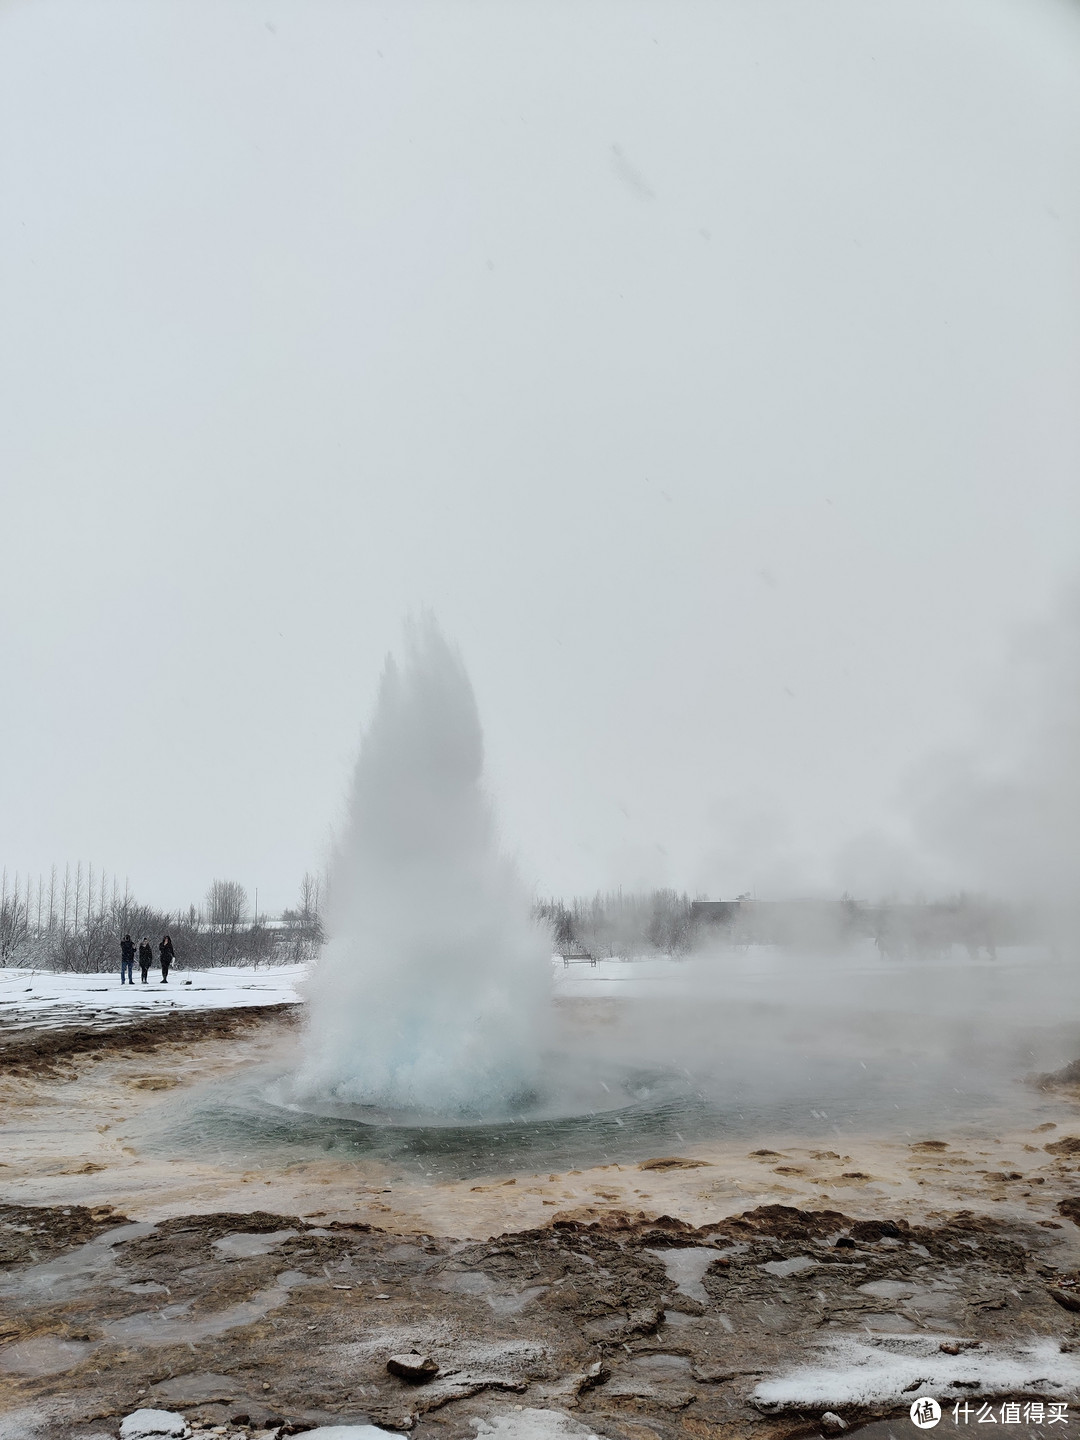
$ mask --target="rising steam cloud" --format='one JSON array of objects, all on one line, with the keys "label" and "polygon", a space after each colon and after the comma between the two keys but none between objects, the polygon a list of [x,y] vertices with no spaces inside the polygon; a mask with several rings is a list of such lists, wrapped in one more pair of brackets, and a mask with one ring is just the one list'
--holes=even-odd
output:
[{"label": "rising steam cloud", "polygon": [[900,824],[892,835],[866,833],[844,849],[837,870],[840,883],[855,891],[902,896],[974,892],[1032,909],[1046,932],[1075,938],[1080,922],[1077,880],[1080,875],[1080,590],[1068,592],[1052,616],[1015,636],[1005,666],[979,710],[970,740],[962,749],[926,758],[908,777]]},{"label": "rising steam cloud", "polygon": [[364,737],[350,792],[346,827],[331,868],[330,941],[312,982],[306,1059],[297,1082],[302,1097],[468,1116],[505,1112],[521,1102],[536,1081],[550,986],[550,946],[532,920],[530,898],[511,863],[498,850],[492,808],[482,786],[483,738],[474,696],[463,662],[426,613],[407,627],[404,662],[386,661],[372,724]]}]

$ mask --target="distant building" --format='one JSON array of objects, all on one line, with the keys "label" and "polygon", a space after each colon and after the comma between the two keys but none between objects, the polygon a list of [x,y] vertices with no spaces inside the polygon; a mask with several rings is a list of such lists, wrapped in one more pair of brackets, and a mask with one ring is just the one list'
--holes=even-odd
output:
[{"label": "distant building", "polygon": [[689,919],[692,925],[713,926],[729,926],[737,919],[740,909],[740,901],[693,901],[690,905]]}]

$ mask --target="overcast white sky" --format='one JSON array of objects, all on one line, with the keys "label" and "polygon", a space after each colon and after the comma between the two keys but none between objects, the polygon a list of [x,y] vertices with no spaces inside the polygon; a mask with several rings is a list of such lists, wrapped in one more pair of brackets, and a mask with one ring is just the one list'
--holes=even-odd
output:
[{"label": "overcast white sky", "polygon": [[889,822],[913,764],[965,736],[983,679],[1004,662],[1015,626],[1051,611],[1080,550],[1080,9],[1047,0],[440,0],[436,2],[11,0],[0,16],[0,862],[24,871],[82,857],[125,876],[142,897],[177,906],[227,875],[279,908],[324,851],[386,653],[410,607],[428,603],[462,649],[477,691],[505,842],[543,892],[664,882],[715,895],[839,884],[832,858],[849,836]]}]

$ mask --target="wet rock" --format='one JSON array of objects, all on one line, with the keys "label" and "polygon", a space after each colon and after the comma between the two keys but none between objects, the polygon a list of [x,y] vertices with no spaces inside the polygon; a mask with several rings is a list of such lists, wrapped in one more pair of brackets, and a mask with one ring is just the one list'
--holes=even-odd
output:
[{"label": "wet rock", "polygon": [[1069,1278],[1064,1280],[1057,1285],[1049,1287],[1049,1293],[1053,1300],[1063,1308],[1071,1312],[1080,1312],[1080,1281],[1074,1278]]},{"label": "wet rock", "polygon": [[852,1223],[844,1213],[831,1210],[804,1211],[790,1206],[774,1204],[761,1206],[737,1216],[730,1217],[714,1227],[714,1231],[740,1239],[749,1238],[751,1234],[767,1235],[780,1240],[805,1240],[811,1238],[823,1238],[849,1228]]},{"label": "wet rock", "polygon": [[707,1385],[718,1385],[743,1376],[760,1376],[763,1372],[759,1369],[752,1369],[705,1363],[691,1365],[690,1374],[694,1381]]},{"label": "wet rock", "polygon": [[610,1372],[603,1360],[597,1360],[587,1367],[576,1387],[578,1393],[583,1393],[607,1382],[610,1377]]},{"label": "wet rock", "polygon": [[[1061,1085],[1073,1085],[1080,1084],[1080,1059],[1068,1064],[1057,1071],[1036,1075],[1029,1078],[1029,1082],[1041,1089],[1049,1089]],[[1054,1128],[1041,1126],[1036,1129]]]},{"label": "wet rock", "polygon": [[679,1169],[688,1169],[708,1167],[711,1162],[680,1157],[670,1156],[648,1159],[639,1163],[637,1169],[644,1171],[667,1171]]},{"label": "wet rock", "polygon": [[645,1335],[655,1333],[663,1322],[664,1316],[664,1311],[658,1307],[646,1306],[631,1311],[628,1318],[628,1331]]},{"label": "wet rock", "polygon": [[419,1417],[453,1402],[471,1398],[489,1389],[521,1394],[527,1389],[527,1381],[494,1374],[471,1373],[462,1371],[436,1379],[413,1398],[370,1404],[367,1408],[371,1419],[381,1426],[396,1430],[410,1430]]},{"label": "wet rock", "polygon": [[390,1356],[385,1364],[388,1372],[411,1383],[419,1384],[431,1381],[439,1372],[439,1364],[430,1356],[422,1356],[416,1353],[401,1353]]},{"label": "wet rock", "polygon": [[635,1336],[654,1334],[663,1322],[665,1315],[664,1309],[653,1306],[645,1306],[634,1309],[627,1314],[611,1314],[589,1322],[584,1328],[585,1337],[595,1342],[621,1342]]},{"label": "wet rock", "polygon": [[821,1418],[821,1427],[826,1434],[837,1435],[848,1428],[847,1422],[840,1416],[832,1411],[826,1411]]},{"label": "wet rock", "polygon": [[855,1221],[851,1227],[851,1236],[859,1243],[874,1243],[886,1239],[901,1239],[910,1228],[905,1221],[896,1222],[873,1220]]}]

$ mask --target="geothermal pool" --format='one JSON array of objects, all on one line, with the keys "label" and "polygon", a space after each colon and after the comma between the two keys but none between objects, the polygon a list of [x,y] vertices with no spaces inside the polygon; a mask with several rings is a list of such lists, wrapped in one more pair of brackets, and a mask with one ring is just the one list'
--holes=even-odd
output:
[{"label": "geothermal pool", "polygon": [[241,1152],[251,1164],[273,1167],[324,1156],[343,1162],[374,1162],[421,1180],[452,1180],[633,1161],[708,1142],[785,1143],[797,1138],[826,1149],[868,1136],[908,1140],[934,1132],[991,1138],[1025,1116],[1037,1124],[1044,1100],[1023,1077],[1055,1068],[1080,1054],[1080,1024],[1061,1015],[1076,1014],[1071,969],[1034,950],[1007,952],[995,962],[953,957],[919,964],[883,961],[869,948],[831,957],[795,955],[761,947],[681,961],[609,962],[554,968],[554,1020],[537,1083],[530,1092],[511,1092],[485,1111],[429,1112],[297,1095],[291,1062],[252,1065],[223,1086],[215,1081],[192,1090],[128,1132],[147,1151],[217,1161]]}]

